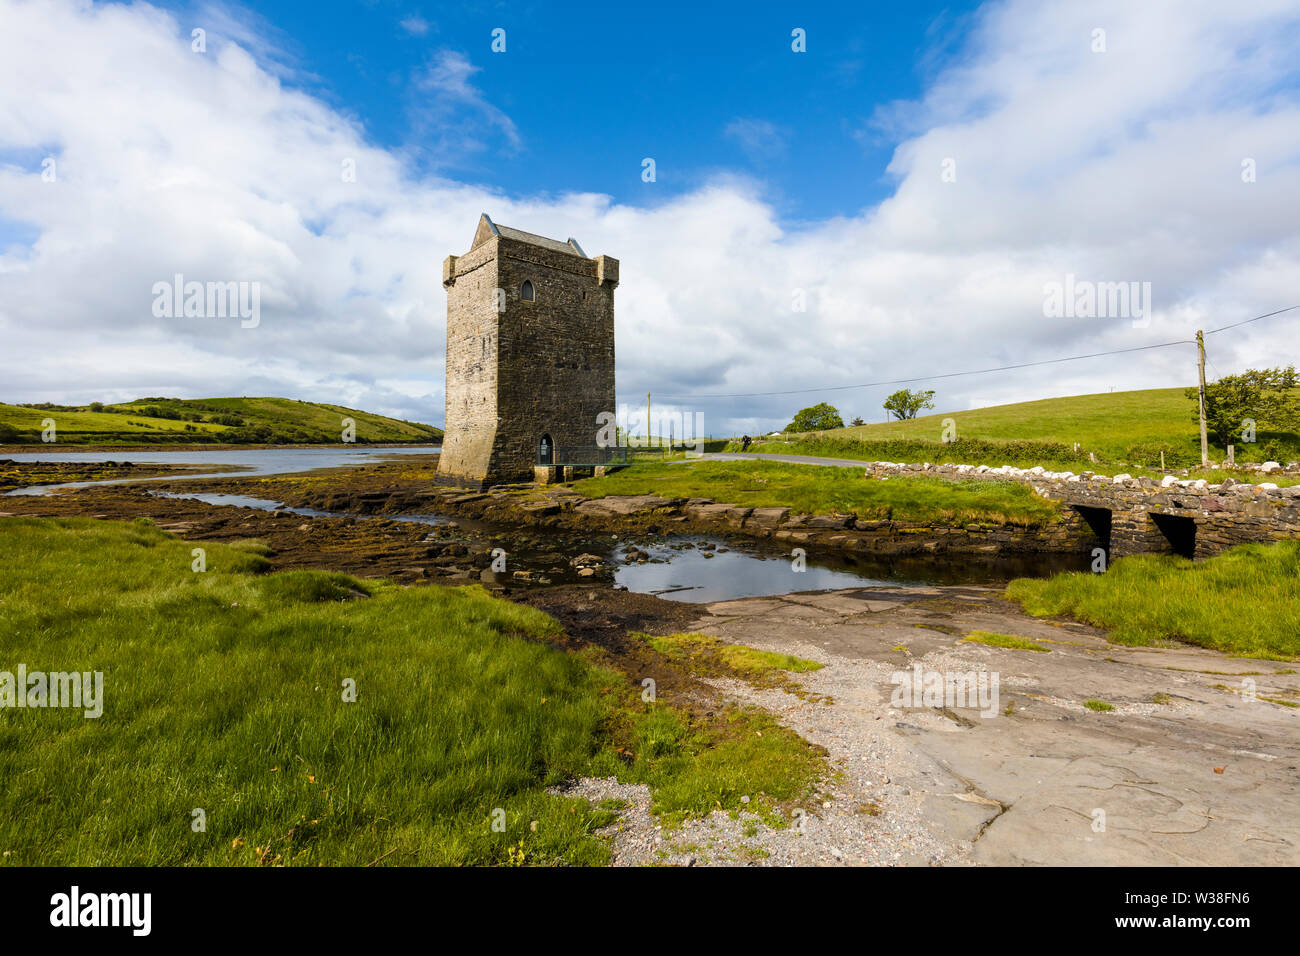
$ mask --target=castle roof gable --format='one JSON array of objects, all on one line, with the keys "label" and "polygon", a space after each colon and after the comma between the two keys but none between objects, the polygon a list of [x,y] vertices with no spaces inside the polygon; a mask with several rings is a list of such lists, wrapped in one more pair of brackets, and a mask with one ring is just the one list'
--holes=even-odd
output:
[{"label": "castle roof gable", "polygon": [[492,236],[497,235],[550,250],[587,258],[585,254],[575,239],[570,238],[567,242],[563,242],[495,223],[484,212],[480,219],[471,248],[475,248]]}]

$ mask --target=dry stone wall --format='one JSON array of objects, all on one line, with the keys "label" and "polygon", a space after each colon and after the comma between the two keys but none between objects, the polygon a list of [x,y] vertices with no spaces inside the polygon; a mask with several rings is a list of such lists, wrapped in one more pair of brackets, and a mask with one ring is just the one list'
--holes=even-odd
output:
[{"label": "dry stone wall", "polygon": [[[963,465],[941,465],[874,462],[866,464],[867,474],[887,476],[917,473],[974,480],[1014,480],[1029,484],[1041,495],[1061,502],[1066,509],[1083,518],[1099,539],[1105,537],[1094,522],[1109,523],[1109,552],[1113,558],[1136,553],[1183,553],[1196,558],[1211,556],[1236,545],[1300,537],[1300,486],[1280,487],[1274,482],[1245,483],[1228,474],[1218,483],[1166,475],[1160,480],[1127,474],[1107,476],[1090,473],[1051,472],[1040,467],[1028,469]],[[1271,461],[1260,468],[1262,475],[1289,473],[1290,468]]]}]

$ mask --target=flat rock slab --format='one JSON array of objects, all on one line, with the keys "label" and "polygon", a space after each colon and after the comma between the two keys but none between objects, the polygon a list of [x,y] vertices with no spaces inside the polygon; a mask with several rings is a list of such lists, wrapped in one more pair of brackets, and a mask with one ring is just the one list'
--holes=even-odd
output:
[{"label": "flat rock slab", "polygon": [[[744,599],[706,605],[690,628],[747,646],[813,658],[826,666],[796,678],[811,695],[807,701],[774,691],[732,690],[735,695],[770,708],[784,723],[827,750],[844,783],[823,815],[840,854],[809,862],[1030,865],[1300,865],[1300,710],[1262,699],[1300,700],[1300,678],[1287,663],[1233,658],[1190,646],[1129,648],[1108,642],[1102,631],[1075,623],[1030,618],[991,589],[957,587],[918,590],[874,588]],[[997,675],[998,698],[994,706],[910,706],[894,698],[898,678],[919,668],[923,673]],[[1048,653],[994,647],[963,640],[973,629],[1015,635],[1037,641]],[[854,815],[839,804],[867,800],[883,808],[879,816]],[[1083,706],[1089,699],[1107,702],[1115,709],[1100,713]]]},{"label": "flat rock slab", "polygon": [[791,509],[784,507],[757,507],[752,509],[747,524],[751,524],[765,528],[775,528],[788,518]]},{"label": "flat rock slab", "polygon": [[673,500],[652,495],[638,495],[636,496],[614,496],[590,500],[574,508],[577,512],[590,515],[629,515],[665,507],[673,503]]},{"label": "flat rock slab", "polygon": [[733,506],[727,504],[709,503],[692,505],[688,502],[685,509],[688,516],[695,520],[721,520],[727,517]]}]

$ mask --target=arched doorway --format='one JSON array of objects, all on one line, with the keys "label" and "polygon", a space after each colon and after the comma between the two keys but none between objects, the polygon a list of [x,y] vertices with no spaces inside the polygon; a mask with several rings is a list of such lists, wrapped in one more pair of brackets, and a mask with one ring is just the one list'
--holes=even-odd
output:
[{"label": "arched doorway", "polygon": [[538,452],[538,463],[542,465],[551,465],[554,461],[554,447],[550,434],[544,434],[539,441]]}]

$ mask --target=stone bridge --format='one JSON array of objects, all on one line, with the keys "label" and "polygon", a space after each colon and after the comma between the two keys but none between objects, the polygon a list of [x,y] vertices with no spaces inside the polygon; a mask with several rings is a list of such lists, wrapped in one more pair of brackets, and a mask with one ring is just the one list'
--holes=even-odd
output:
[{"label": "stone bridge", "polygon": [[979,480],[1015,480],[1031,485],[1039,494],[1062,503],[1067,523],[1084,523],[1112,558],[1139,553],[1170,553],[1199,559],[1240,544],[1300,538],[1300,485],[1283,488],[1269,482],[1253,484],[1226,477],[1219,483],[1166,476],[1160,480],[1123,474],[1108,477],[1089,473],[1052,472],[1039,467],[1028,469],[963,465],[906,464],[877,462],[866,463],[867,473],[877,475],[918,474]]}]

